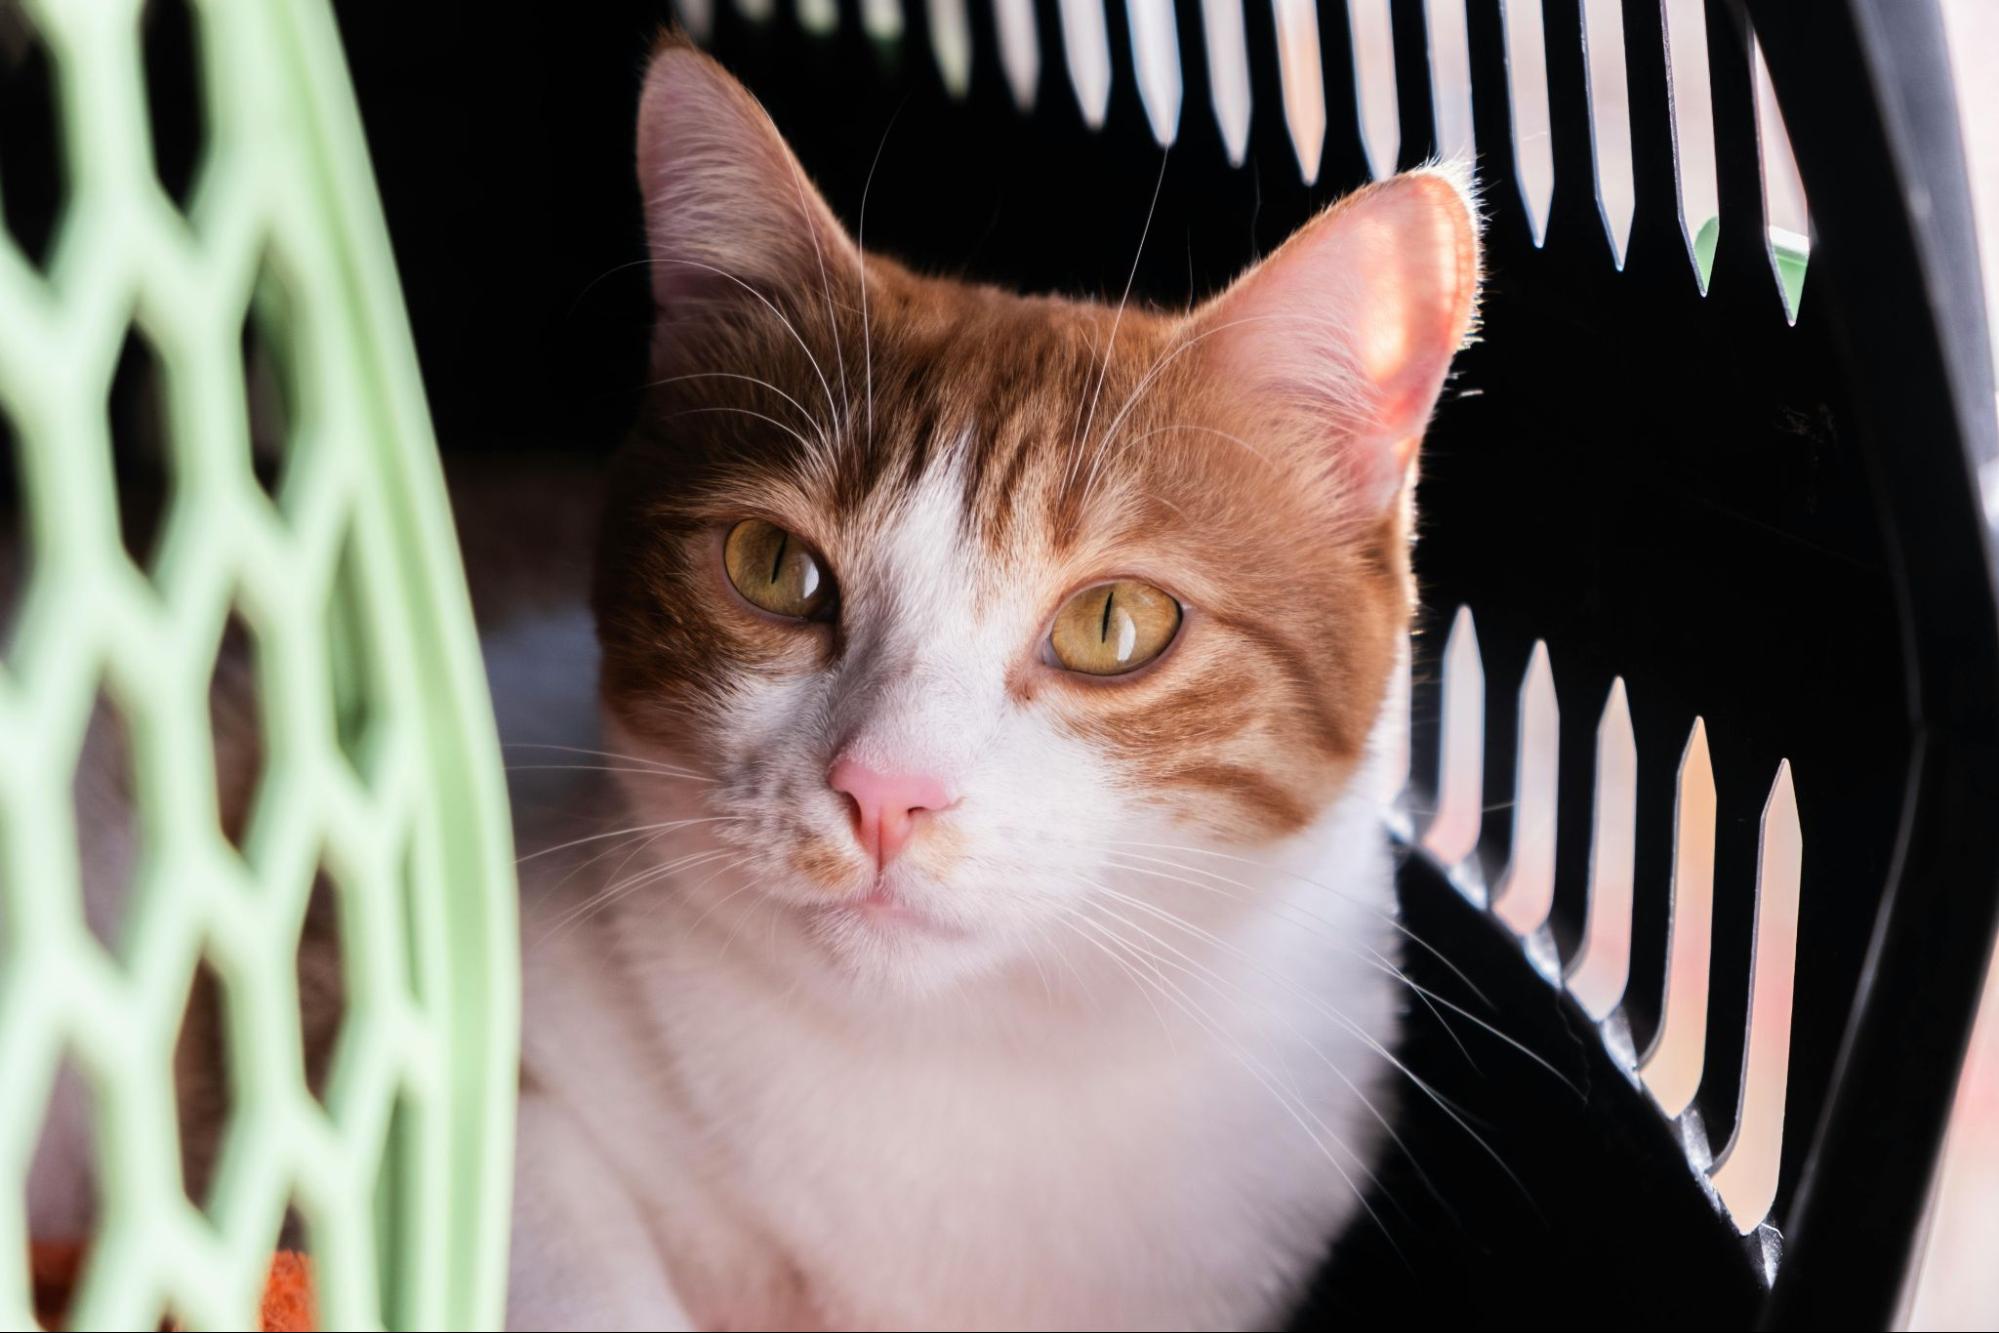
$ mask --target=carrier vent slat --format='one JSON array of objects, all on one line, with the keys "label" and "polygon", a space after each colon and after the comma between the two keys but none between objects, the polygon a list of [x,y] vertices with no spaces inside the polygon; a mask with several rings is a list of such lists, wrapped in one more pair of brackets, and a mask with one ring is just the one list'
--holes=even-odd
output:
[{"label": "carrier vent slat", "polygon": [[[1488,896],[1479,877],[1482,863],[1493,861],[1499,828],[1481,819],[1491,762],[1484,658],[1469,606],[1459,607],[1443,649],[1435,811],[1419,842],[1466,898],[1483,905],[1518,938],[1525,960],[1553,985],[1565,986],[1584,1013],[1601,1027],[1607,1050],[1639,1081],[1675,1128],[1688,1159],[1742,1235],[1764,1231],[1760,1243],[1771,1268],[1780,1239],[1767,1222],[1779,1189],[1802,864],[1802,835],[1790,765],[1782,760],[1762,810],[1754,885],[1754,944],[1745,975],[1713,978],[1718,800],[1705,722],[1696,716],[1683,747],[1674,794],[1673,849],[1661,1013],[1649,1050],[1638,1056],[1623,1008],[1634,960],[1634,891],[1640,788],[1640,754],[1625,680],[1613,677],[1595,728],[1585,910],[1580,942],[1565,981],[1554,937],[1561,724],[1553,663],[1546,642],[1535,640],[1512,693],[1517,711],[1514,788],[1505,867]],[[1709,1077],[1708,1051],[1717,1039],[1710,1029],[1717,1017],[1712,982],[1749,995],[1739,1087]],[[1698,1098],[1708,1083],[1709,1111],[1717,1094],[1734,1098],[1728,1145],[1713,1154]]]},{"label": "carrier vent slat", "polygon": [[[1398,795],[1408,790],[1412,775],[1414,728],[1404,728],[1399,733],[1396,749],[1388,763],[1389,791]],[[1388,708],[1394,709],[1399,701],[1405,717],[1417,709],[1413,699],[1413,662],[1410,654],[1406,651],[1392,684]]]},{"label": "carrier vent slat", "polygon": [[837,0],[795,0],[797,17],[800,27],[809,33],[824,36],[837,30],[840,18]]},{"label": "carrier vent slat", "polygon": [[1803,275],[1793,280],[1786,270],[1787,256],[1798,256],[1797,264],[1809,251],[1809,216],[1803,184],[1760,45],[1752,46],[1764,188],[1764,206],[1769,239],[1787,317],[1795,324]]},{"label": "carrier vent slat", "polygon": [[1304,180],[1309,184],[1317,180],[1324,148],[1326,129],[1325,78],[1320,56],[1320,30],[1316,0],[1272,0],[1285,124]]},{"label": "carrier vent slat", "polygon": [[1638,772],[1636,742],[1624,683],[1621,677],[1614,681],[1598,727],[1587,908],[1583,943],[1566,984],[1585,1012],[1599,1022],[1607,1020],[1622,1001],[1630,970]]},{"label": "carrier vent slat", "polygon": [[1465,10],[1474,139],[1479,157],[1492,246],[1497,251],[1518,250],[1517,240],[1533,241],[1535,233],[1526,213],[1516,150],[1510,64],[1502,15],[1497,4],[1468,2]]},{"label": "carrier vent slat", "polygon": [[1631,137],[1631,104],[1627,86],[1624,27],[1620,0],[1583,0],[1583,20],[1592,153],[1597,198],[1614,260],[1621,268],[1626,254],[1635,205]]},{"label": "carrier vent slat", "polygon": [[1541,0],[1512,0],[1499,6],[1509,61],[1508,94],[1511,100],[1515,165],[1521,197],[1537,245],[1541,244],[1546,232],[1555,176],[1553,144],[1547,83],[1548,45],[1545,36]]},{"label": "carrier vent slat", "polygon": [[1728,302],[1744,319],[1783,313],[1777,273],[1768,235],[1759,127],[1754,84],[1752,38],[1745,13],[1720,0],[1708,0],[1705,15],[1708,44],[1708,68],[1715,129],[1718,226],[1709,281],[1710,294]]},{"label": "carrier vent slat", "polygon": [[[1734,278],[1736,292],[1770,290],[1793,323],[1809,241],[1808,218],[1795,162],[1754,39],[1726,0],[1468,0],[1267,0],[1277,58],[1267,66],[1251,62],[1244,0],[978,0],[1015,103],[1028,112],[1037,104],[1045,43],[1056,40],[1081,117],[1091,129],[1103,130],[1123,79],[1116,73],[1128,42],[1132,88],[1157,144],[1176,142],[1186,101],[1204,83],[1230,163],[1246,162],[1257,69],[1269,70],[1284,128],[1304,184],[1364,169],[1372,177],[1478,151],[1496,250],[1505,248],[1504,230],[1520,225],[1539,246],[1552,224],[1565,235],[1560,249],[1605,249],[1620,268],[1635,237],[1642,255],[1671,249],[1670,199],[1680,201],[1680,242],[1704,290],[1720,249],[1723,268],[1746,267],[1736,241],[1718,242],[1718,198],[1726,192],[1744,230],[1766,232],[1763,259],[1772,280]],[[972,0],[920,0],[914,41],[926,33],[941,83],[955,98],[968,95],[974,61]],[[891,45],[907,37],[912,19],[901,0],[850,0],[849,16],[871,40]],[[841,25],[842,0],[791,0],[800,29],[823,36]],[[1730,135],[1727,190],[1710,181],[1712,124],[1756,126],[1753,136]],[[711,33],[717,0],[674,0],[681,21],[699,38]],[[733,0],[738,13],[758,24],[776,14],[779,0]],[[1708,96],[1710,62],[1728,67]]]},{"label": "carrier vent slat", "polygon": [[1126,0],[1135,82],[1155,140],[1163,147],[1170,146],[1177,137],[1184,96],[1184,85],[1176,20],[1170,0]]},{"label": "carrier vent slat", "polygon": [[884,42],[893,42],[902,36],[905,24],[901,0],[860,0],[860,17],[863,30],[870,38]]},{"label": "carrier vent slat", "polygon": [[1471,856],[1478,844],[1482,819],[1486,681],[1471,610],[1467,605],[1457,611],[1443,651],[1439,776],[1434,815],[1423,834],[1422,845],[1443,865],[1454,868]]},{"label": "carrier vent slat", "polygon": [[682,25],[697,41],[706,41],[713,32],[715,0],[674,0],[674,9]]},{"label": "carrier vent slat", "polygon": [[971,26],[967,10],[968,0],[924,0],[932,52],[944,87],[953,97],[962,98],[969,92],[973,56]]},{"label": "carrier vent slat", "polygon": [[1706,293],[1709,270],[1696,242],[1705,226],[1718,220],[1718,189],[1713,120],[1713,101],[1708,66],[1705,0],[1665,0],[1668,64],[1672,85],[1681,215],[1701,292]]},{"label": "carrier vent slat", "polygon": [[1246,161],[1252,103],[1243,0],[1200,0],[1211,103],[1229,162],[1239,167]]},{"label": "carrier vent slat", "polygon": [[1439,156],[1438,112],[1430,33],[1425,0],[1389,0],[1399,144],[1395,159],[1398,169],[1411,169]]},{"label": "carrier vent slat", "polygon": [[1630,123],[1632,218],[1624,257],[1626,269],[1673,264],[1694,272],[1690,236],[1682,214],[1682,190],[1675,122],[1675,98],[1680,95],[1668,62],[1666,7],[1662,0],[1624,0],[1623,37]]},{"label": "carrier vent slat", "polygon": [[1110,48],[1102,0],[1058,0],[1065,66],[1085,122],[1093,129],[1101,129],[1107,116],[1112,84]]},{"label": "carrier vent slat", "polygon": [[1706,1016],[1710,976],[1717,800],[1704,720],[1696,719],[1681,762],[1675,806],[1674,856],[1669,915],[1666,985],[1658,1032],[1639,1069],[1644,1083],[1664,1114],[1676,1118],[1690,1106],[1697,1091],[1705,1066]]},{"label": "carrier vent slat", "polygon": [[1344,73],[1351,77],[1357,139],[1370,177],[1382,179],[1395,172],[1402,135],[1398,108],[1399,80],[1388,0],[1347,0],[1347,48]]},{"label": "carrier vent slat", "polygon": [[1767,1216],[1776,1197],[1780,1170],[1789,1061],[1802,860],[1802,834],[1790,764],[1780,763],[1761,821],[1749,1019],[1735,1134],[1719,1156],[1711,1177],[1739,1231],[1748,1235]]},{"label": "carrier vent slat", "polygon": [[1024,111],[1031,111],[1035,104],[1040,75],[1041,56],[1032,0],[992,0],[1001,64],[1016,104]]},{"label": "carrier vent slat", "polygon": [[1582,0],[1542,0],[1550,142],[1548,151],[1554,175],[1544,235],[1555,235],[1571,254],[1609,253],[1610,244],[1600,201],[1592,118],[1589,70],[1589,40],[1584,26]]},{"label": "carrier vent slat", "polygon": [[[1368,156],[1363,101],[1371,92],[1363,85],[1361,63],[1356,56],[1356,22],[1365,21],[1357,16],[1352,4],[1325,0],[1319,14],[1320,65],[1324,75],[1326,137],[1319,175],[1328,188],[1344,191],[1374,175]],[[1383,46],[1381,84],[1376,94],[1388,98],[1383,115],[1394,119],[1392,72],[1384,67],[1393,55]]]},{"label": "carrier vent slat", "polygon": [[1473,133],[1472,80],[1465,5],[1455,3],[1431,3],[1425,0],[1422,7],[1427,21],[1432,101],[1435,115],[1437,155],[1472,162],[1476,146]]},{"label": "carrier vent slat", "polygon": [[[1560,711],[1546,642],[1536,641],[1519,694],[1519,724],[1511,860],[1493,896],[1494,913],[1518,935],[1532,938],[1546,926],[1554,899],[1559,769]],[[1535,962],[1545,966],[1549,960],[1536,955]]]}]

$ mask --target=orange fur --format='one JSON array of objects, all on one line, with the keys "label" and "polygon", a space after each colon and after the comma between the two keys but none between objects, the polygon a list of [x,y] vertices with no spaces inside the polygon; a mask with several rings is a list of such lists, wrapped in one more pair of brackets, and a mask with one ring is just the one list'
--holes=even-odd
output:
[{"label": "orange fur", "polygon": [[[1412,610],[1407,496],[1383,505],[1363,492],[1406,474],[1408,441],[1371,442],[1370,430],[1418,435],[1450,355],[1471,326],[1478,260],[1473,220],[1444,176],[1420,175],[1368,188],[1327,211],[1230,292],[1192,313],[1109,307],[917,275],[888,259],[860,256],[838,231],[759,109],[741,108],[739,159],[763,165],[761,178],[734,164],[718,182],[750,225],[703,235],[693,249],[736,280],[664,286],[652,395],[643,425],[618,462],[596,587],[608,704],[629,727],[663,745],[699,754],[702,699],[727,690],[734,672],[815,672],[844,651],[841,626],[788,626],[742,615],[715,570],[714,532],[743,516],[766,516],[818,548],[838,576],[947,454],[962,480],[961,540],[978,548],[985,577],[962,594],[974,605],[1027,583],[1053,611],[1075,587],[1126,573],[1166,587],[1189,608],[1179,642],[1152,668],[1107,682],[1050,673],[1027,641],[1009,670],[1018,703],[1055,710],[1066,730],[1115,755],[1130,787],[1217,830],[1262,838],[1298,829],[1340,789],[1378,712]],[[1409,257],[1400,289],[1368,277],[1347,298],[1408,303],[1411,326],[1387,331],[1436,351],[1371,382],[1366,349],[1294,310],[1311,297],[1293,289],[1343,243],[1371,257],[1385,227],[1415,227],[1440,260]],[[676,219],[654,246],[685,246],[686,214],[711,215],[696,168],[652,172],[669,185],[651,215]],[[648,94],[656,134],[671,136],[669,98]],[[1283,358],[1310,358],[1321,344],[1311,375],[1285,369]],[[1292,379],[1274,392],[1258,357]],[[675,46],[661,60],[707,61]]]}]

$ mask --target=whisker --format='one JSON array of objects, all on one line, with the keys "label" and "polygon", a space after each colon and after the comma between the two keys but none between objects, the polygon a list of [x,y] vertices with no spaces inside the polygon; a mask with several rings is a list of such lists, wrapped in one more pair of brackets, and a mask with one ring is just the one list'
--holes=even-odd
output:
[{"label": "whisker", "polygon": [[570,848],[611,838],[633,837],[650,832],[661,832],[697,824],[742,820],[741,816],[711,816],[635,826],[581,837],[535,851],[517,859],[517,865]]},{"label": "whisker", "polygon": [[509,742],[502,745],[502,749],[541,749],[611,759],[630,764],[648,766],[671,772],[694,776],[686,770],[641,756],[563,744],[532,742]]},{"label": "whisker", "polygon": [[1171,1026],[1152,999],[1151,991],[1144,984],[1144,978],[1125,960],[1100,941],[1083,932],[1079,923],[1080,913],[1072,911],[1057,916],[1055,920],[1069,929],[1079,940],[1097,950],[1126,975],[1138,983],[1138,992],[1158,1021],[1169,1050],[1178,1056],[1178,1043]]},{"label": "whisker", "polygon": [[779,319],[806,356],[821,384],[829,410],[835,417],[839,416],[838,406],[834,403],[829,383],[820,364],[790,319],[767,297],[742,279],[716,266],[700,261],[678,258],[654,258],[651,263],[675,263],[703,269],[733,282],[754,297]]},{"label": "whisker", "polygon": [[[1400,1150],[1427,1191],[1449,1212],[1454,1213],[1433,1180],[1421,1165],[1386,1115],[1345,1072],[1275,1006],[1257,997],[1153,934],[1113,913],[1109,914],[1184,961],[1179,963],[1150,954],[1162,966],[1172,967],[1201,982],[1222,999],[1232,998],[1219,989],[1217,983],[1228,986],[1235,995],[1258,1001],[1260,1010],[1277,1018],[1299,1038],[1314,1057],[1341,1081],[1381,1127],[1388,1140]],[[1379,1188],[1383,1184],[1370,1166],[1347,1146],[1322,1119],[1308,1109],[1314,1121],[1349,1153],[1371,1184]],[[1293,1092],[1303,1106],[1302,1095],[1298,1093],[1294,1081]],[[1384,1197],[1396,1202],[1384,1189]]]},{"label": "whisker", "polygon": [[909,103],[906,96],[891,116],[879,142],[864,183],[857,226],[856,248],[862,258],[862,269],[859,281],[864,340],[864,383],[867,442],[871,452],[874,445],[872,394],[872,358],[871,331],[865,262],[865,231],[868,202],[873,181],[887,143],[903,109]]},{"label": "whisker", "polygon": [[[1115,946],[1124,949],[1152,974],[1161,996],[1181,1009],[1202,1031],[1223,1043],[1223,1051],[1238,1063],[1277,1101],[1345,1182],[1357,1202],[1401,1256],[1401,1250],[1351,1174],[1325,1142],[1328,1137],[1359,1165],[1361,1159],[1308,1106],[1302,1106],[1297,1098],[1288,1096],[1239,1042],[1213,1026],[1203,1010],[1189,1000],[1179,986],[1167,979],[1157,959],[1101,923],[1080,917],[1080,924],[1097,930]],[[1361,1164],[1362,1171],[1372,1179],[1372,1172]]]},{"label": "whisker", "polygon": [[[1040,951],[1031,949],[1027,952],[1041,983],[1044,993],[1044,998],[1051,1008],[1054,1004],[1054,993],[1046,970],[1040,956]],[[1037,927],[1036,936],[1045,942],[1045,933]]]},{"label": "whisker", "polygon": [[[754,886],[746,882],[708,906],[686,930],[689,935],[693,935],[708,918]],[[721,874],[726,873],[730,867],[724,867],[702,883],[710,882]],[[747,860],[746,856],[735,862],[731,862],[732,867]]]},{"label": "whisker", "polygon": [[[1108,839],[1114,845],[1149,847],[1153,849],[1184,852],[1211,857],[1281,874],[1332,896],[1365,908],[1447,968],[1489,1009],[1497,1008],[1472,979],[1447,956],[1390,912],[1361,898],[1282,866],[1194,845],[1172,844],[1135,840]],[[1221,880],[1247,890],[1252,887],[1239,881],[1188,865],[1163,859],[1140,857]],[[1129,857],[1135,853],[1120,853]]]},{"label": "whisker", "polygon": [[[1479,807],[1481,814],[1491,814],[1507,811],[1513,808],[1517,802],[1509,800],[1484,804]],[[1418,815],[1434,816],[1439,812],[1437,807],[1404,803],[1400,806],[1406,813]]]},{"label": "whisker", "polygon": [[688,415],[730,413],[747,416],[762,421],[778,428],[796,440],[809,456],[815,452],[813,444],[795,429],[771,416],[751,409],[722,405],[706,407],[681,409],[666,415],[668,420]]},{"label": "whisker", "polygon": [[[1111,850],[1107,854],[1119,868],[1136,873],[1146,873],[1202,891],[1215,893],[1250,906],[1279,915],[1320,932],[1322,938],[1352,953],[1364,952],[1388,966],[1388,961],[1379,951],[1361,941],[1353,940],[1331,921],[1297,903],[1285,899],[1274,903],[1263,901],[1255,886],[1201,867],[1163,858],[1126,851]],[[1368,908],[1380,923],[1407,935],[1406,929],[1391,915],[1356,898],[1299,877],[1307,885],[1319,888],[1356,905]],[[1217,882],[1212,885],[1153,870],[1134,862],[1142,862],[1186,872]],[[1467,977],[1464,982],[1484,1001],[1484,997]],[[1244,890],[1242,894],[1230,893],[1222,885]],[[1397,979],[1409,980],[1397,970]]]},{"label": "whisker", "polygon": [[[1082,972],[1064,949],[1054,948],[1053,952],[1058,961],[1066,967],[1089,1003],[1093,1012],[1101,1015],[1102,1011],[1101,1004],[1093,989],[1089,985]],[[1035,926],[1036,938],[1046,943],[1048,939],[1046,923]]]},{"label": "whisker", "polygon": [[[796,158],[791,156],[790,164],[800,219],[812,243],[819,270],[828,331],[834,346],[837,370],[842,387],[842,399],[846,408],[843,420],[851,424],[851,398],[844,363],[844,350],[838,332],[830,281],[818,230],[814,225],[802,169]],[[865,272],[864,267],[860,279],[865,294]],[[822,426],[822,437],[829,434]],[[828,392],[829,410],[833,406]]]},{"label": "whisker", "polygon": [[1270,314],[1243,317],[1226,321],[1205,329],[1187,338],[1163,353],[1141,379],[1112,420],[1102,439],[1099,452],[1107,448],[1130,413],[1172,362],[1191,351],[1195,346],[1230,329],[1253,323],[1273,321],[1283,321],[1339,327],[1334,321],[1295,314]]},{"label": "whisker", "polygon": [[[768,947],[770,952],[775,953],[775,929],[777,924],[774,899],[752,899],[753,904],[758,904],[771,909],[770,932]],[[739,914],[734,925],[725,939],[718,956],[725,959],[747,918],[743,915]]]},{"label": "whisker", "polygon": [[[1455,1106],[1426,1080],[1417,1074],[1362,1027],[1354,1023],[1338,1010],[1324,1004],[1308,993],[1285,984],[1282,978],[1271,977],[1284,984],[1327,1016],[1338,1022],[1352,1035],[1376,1055],[1409,1080],[1411,1084],[1426,1096],[1491,1158],[1531,1203],[1532,1197],[1525,1185],[1495,1148],[1472,1126],[1461,1109]],[[1409,1159],[1413,1168],[1429,1184],[1429,1178],[1406,1145],[1367,1098],[1345,1078],[1344,1074],[1308,1040],[1307,1045],[1350,1087],[1387,1130],[1390,1137]],[[1156,936],[1140,927],[1132,926],[1148,937],[1183,958],[1188,958],[1182,951],[1174,949]],[[1202,967],[1203,971],[1218,977],[1212,970]]]},{"label": "whisker", "polygon": [[[648,853],[664,833],[653,833],[647,836],[638,838],[610,873],[612,878],[622,876],[635,859]],[[620,843],[614,843],[605,849],[585,858],[559,879],[556,888],[564,887],[573,879],[609,856],[614,855],[625,846]]]},{"label": "whisker", "polygon": [[[1169,911],[1095,881],[1083,881],[1103,894],[1225,951],[1373,1046],[1377,1051],[1381,1049],[1342,1012],[1280,974],[1259,964],[1251,954],[1234,946],[1221,937]],[[1428,1191],[1448,1209],[1448,1203],[1391,1122],[1366,1093],[1291,1020],[1274,1005],[1264,1001],[1261,1008],[1284,1024],[1356,1097],[1407,1159]],[[1228,981],[1212,968],[1199,964],[1183,952],[1159,940],[1164,947],[1245,996],[1251,995],[1244,987]],[[1125,922],[1150,938],[1158,938],[1134,923]],[[1119,915],[1100,908],[1115,919],[1124,921]]]},{"label": "whisker", "polygon": [[691,854],[646,870],[605,887],[557,919],[536,942],[537,947],[601,911],[612,903],[644,886],[686,868],[730,854],[723,850],[710,850]]},{"label": "whisker", "polygon": [[679,374],[649,381],[639,387],[643,390],[686,381],[706,379],[728,379],[746,382],[767,389],[776,394],[800,413],[823,438],[830,434],[827,426],[793,397],[771,382],[760,377],[739,372],[708,371]]},{"label": "whisker", "polygon": [[[1127,452],[1153,436],[1174,431],[1184,431],[1214,435],[1237,445],[1265,465],[1274,469],[1278,466],[1275,461],[1240,436],[1217,428],[1187,423],[1160,425],[1124,442],[1108,460],[1110,465]],[[1092,461],[1092,469],[1086,481],[1084,494],[1086,498],[1092,493],[1097,482],[1107,469],[1107,462],[1104,449],[1100,448]]]},{"label": "whisker", "polygon": [[[1426,1005],[1468,1063],[1476,1070],[1477,1066],[1469,1050],[1437,1009],[1437,1004],[1441,1003],[1501,1036],[1506,1036],[1415,981],[1369,945],[1353,942],[1333,931],[1329,923],[1309,913],[1302,914],[1326,928],[1325,938],[1357,957],[1366,954],[1364,961],[1389,975],[1408,988]],[[1218,894],[1239,902],[1276,913],[1282,908],[1292,908],[1291,904],[1265,904],[1255,898],[1231,893],[1224,889],[1144,867],[1111,861],[1112,865],[1132,873],[1146,874],[1203,891]],[[1548,1063],[1523,1047],[1522,1051],[1555,1072]],[[1249,886],[1238,881],[1224,879],[1224,883],[1232,883],[1252,893]],[[1111,855],[1129,857],[1131,853],[1111,853]],[[1556,1077],[1566,1084],[1568,1080],[1556,1072]],[[1181,866],[1175,868],[1194,869]]]},{"label": "whisker", "polygon": [[636,775],[655,778],[705,782],[712,782],[716,780],[699,774],[677,772],[661,769],[612,765],[584,764],[511,764],[505,766],[505,772],[573,771]]},{"label": "whisker", "polygon": [[1155,215],[1171,151],[1170,146],[1162,150],[1162,158],[1154,189],[1128,276],[1102,354],[1087,416],[1078,435],[1066,486],[1073,485],[1083,453],[1086,448],[1117,336]]},{"label": "whisker", "polygon": [[[1336,1010],[1322,1007],[1322,1011],[1341,1024],[1354,1036],[1399,1072],[1428,1097],[1487,1153],[1531,1202],[1531,1195],[1497,1150],[1472,1127],[1462,1111],[1363,1028]],[[1425,994],[1489,1032],[1541,1066],[1580,1099],[1584,1097],[1583,1091],[1545,1059],[1513,1037],[1440,996],[1435,996],[1405,977],[1404,983],[1420,994]],[[1310,1003],[1321,1003],[1307,992],[1298,989],[1298,994]],[[1115,890],[1099,885],[1105,891],[1115,894]]]},{"label": "whisker", "polygon": [[[1521,1052],[1541,1064],[1572,1090],[1580,1091],[1542,1058],[1492,1026],[1417,982],[1370,946],[1355,943],[1330,932],[1329,923],[1306,914],[1312,920],[1328,927],[1327,939],[1407,987],[1428,1007],[1469,1064],[1476,1070],[1477,1066],[1469,1051],[1435,1006],[1440,1003],[1520,1048]],[[1113,860],[1112,866],[1132,873],[1144,874],[1224,896],[1246,905],[1276,912],[1281,905],[1264,904],[1219,888],[1137,865],[1123,865]]]}]

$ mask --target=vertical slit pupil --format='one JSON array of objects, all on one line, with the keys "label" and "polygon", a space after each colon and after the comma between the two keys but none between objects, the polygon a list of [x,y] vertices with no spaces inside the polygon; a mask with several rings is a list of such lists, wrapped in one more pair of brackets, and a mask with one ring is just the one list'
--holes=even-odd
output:
[{"label": "vertical slit pupil", "polygon": [[789,538],[788,533],[780,531],[779,538],[773,559],[768,581],[774,586],[778,583],[784,557],[788,548]]}]

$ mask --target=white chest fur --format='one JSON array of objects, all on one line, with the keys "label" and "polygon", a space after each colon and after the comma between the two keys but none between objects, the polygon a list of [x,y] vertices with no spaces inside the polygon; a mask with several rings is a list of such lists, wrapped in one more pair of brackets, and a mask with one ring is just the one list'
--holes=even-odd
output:
[{"label": "white chest fur", "polygon": [[1350,800],[1304,840],[1281,875],[1217,859],[1201,863],[1264,894],[1266,909],[1214,941],[1128,914],[1122,965],[1085,950],[1061,971],[940,997],[923,1011],[837,999],[788,969],[793,941],[774,923],[664,896],[558,929],[530,891],[528,1024],[513,1315],[517,1324],[622,1318],[708,1327],[1241,1327],[1265,1323],[1295,1291],[1364,1191],[1381,1124],[1395,1011],[1389,867],[1372,810]]}]

